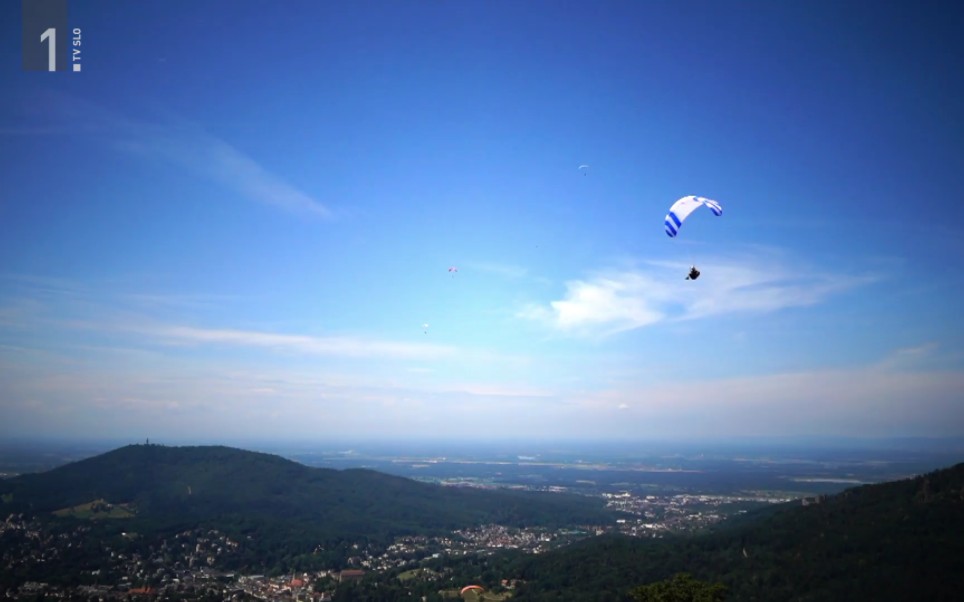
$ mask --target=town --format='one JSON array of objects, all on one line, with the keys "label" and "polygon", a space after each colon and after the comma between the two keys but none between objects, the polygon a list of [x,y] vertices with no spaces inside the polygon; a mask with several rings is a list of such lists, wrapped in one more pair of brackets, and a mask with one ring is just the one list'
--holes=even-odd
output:
[{"label": "town", "polygon": [[[0,596],[10,599],[62,598],[96,600],[148,598],[190,600],[214,599],[324,602],[330,600],[339,584],[389,570],[418,570],[427,560],[511,550],[540,554],[584,538],[617,532],[633,536],[658,538],[670,534],[704,529],[730,516],[764,505],[792,501],[788,497],[762,495],[639,495],[627,492],[603,493],[607,506],[621,515],[613,525],[587,525],[561,530],[511,528],[499,525],[486,525],[456,531],[445,537],[410,536],[398,538],[384,550],[355,543],[345,568],[275,575],[238,573],[230,568],[249,542],[212,529],[189,529],[157,542],[143,542],[137,533],[122,533],[123,540],[130,546],[112,546],[91,537],[89,522],[78,520],[71,530],[54,530],[48,522],[20,514],[10,515],[0,525],[0,569],[7,576],[0,585]],[[49,578],[18,583],[11,580],[14,575],[47,574],[39,567],[51,567]],[[98,559],[97,568],[76,571],[82,560]]]}]

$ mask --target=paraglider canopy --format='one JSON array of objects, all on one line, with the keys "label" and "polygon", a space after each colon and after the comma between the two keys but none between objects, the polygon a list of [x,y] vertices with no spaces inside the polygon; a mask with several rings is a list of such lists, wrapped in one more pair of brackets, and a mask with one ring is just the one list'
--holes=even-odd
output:
[{"label": "paraglider canopy", "polygon": [[722,216],[722,207],[720,203],[714,200],[698,196],[690,195],[678,199],[671,207],[664,220],[665,231],[669,237],[675,237],[678,233],[684,220],[694,211],[703,205],[709,208],[717,216]]},{"label": "paraglider canopy", "polygon": [[478,593],[482,593],[485,591],[483,587],[479,585],[473,585],[475,584],[466,586],[461,589],[459,594],[460,596],[464,595],[467,591],[475,591]]},{"label": "paraglider canopy", "polygon": [[584,175],[587,175],[590,167],[588,164],[583,164],[579,166],[579,170],[583,172]]}]

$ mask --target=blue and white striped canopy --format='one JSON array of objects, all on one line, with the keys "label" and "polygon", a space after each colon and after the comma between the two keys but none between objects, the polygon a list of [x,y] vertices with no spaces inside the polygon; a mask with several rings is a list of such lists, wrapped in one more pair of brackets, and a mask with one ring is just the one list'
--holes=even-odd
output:
[{"label": "blue and white striped canopy", "polygon": [[679,199],[672,205],[669,212],[665,218],[665,230],[668,236],[672,237],[676,236],[684,220],[696,209],[701,206],[707,206],[717,216],[722,216],[722,207],[720,203],[714,200],[698,196],[690,195]]}]

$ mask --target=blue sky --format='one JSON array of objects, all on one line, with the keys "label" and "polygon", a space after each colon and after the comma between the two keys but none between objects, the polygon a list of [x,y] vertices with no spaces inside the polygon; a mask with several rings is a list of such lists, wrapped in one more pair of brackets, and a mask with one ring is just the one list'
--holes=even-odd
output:
[{"label": "blue sky", "polygon": [[[961,14],[937,3],[822,2],[230,1],[120,3],[71,0],[69,26],[82,28],[82,73],[28,73],[21,70],[19,2],[3,7],[0,89],[0,437],[144,438],[200,442],[245,439],[674,439],[774,436],[964,436],[964,322],[960,318],[964,248],[964,49]],[[694,212],[676,239],[666,237],[662,220],[672,202],[689,193],[717,199],[725,213]],[[683,280],[692,262],[703,271],[696,282]]]}]

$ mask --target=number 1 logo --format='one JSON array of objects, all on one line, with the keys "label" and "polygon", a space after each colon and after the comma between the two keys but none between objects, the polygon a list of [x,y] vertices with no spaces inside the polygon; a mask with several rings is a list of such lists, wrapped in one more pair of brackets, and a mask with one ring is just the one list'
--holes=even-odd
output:
[{"label": "number 1 logo", "polygon": [[64,41],[69,41],[68,18],[68,0],[22,0],[22,53],[23,69],[27,71],[67,71],[69,66],[68,45]]},{"label": "number 1 logo", "polygon": [[41,43],[48,41],[48,71],[56,71],[56,28],[47,28],[40,37]]}]

